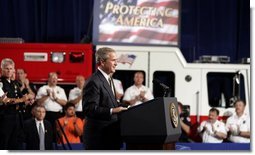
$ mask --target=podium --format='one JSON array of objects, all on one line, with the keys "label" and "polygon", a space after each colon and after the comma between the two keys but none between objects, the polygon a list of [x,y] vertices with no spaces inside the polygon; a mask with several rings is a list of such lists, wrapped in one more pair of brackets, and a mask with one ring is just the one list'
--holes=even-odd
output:
[{"label": "podium", "polygon": [[123,139],[126,144],[126,149],[137,150],[152,150],[171,149],[175,149],[175,143],[179,138],[181,134],[181,129],[179,117],[177,99],[169,97],[160,97],[130,108],[126,111],[123,111],[120,116],[121,135]]}]

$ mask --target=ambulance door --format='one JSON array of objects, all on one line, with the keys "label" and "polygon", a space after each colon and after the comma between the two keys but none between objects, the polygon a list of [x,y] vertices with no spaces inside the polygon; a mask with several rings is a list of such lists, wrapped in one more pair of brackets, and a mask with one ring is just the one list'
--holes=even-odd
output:
[{"label": "ambulance door", "polygon": [[[170,94],[171,97],[176,97],[178,101],[182,102],[185,106],[186,104],[189,109],[189,114],[191,118],[192,123],[196,122],[198,112],[199,112],[203,109],[200,109],[201,101],[201,69],[193,67],[187,66],[189,65],[184,66],[173,52],[162,52],[158,51],[150,54],[150,71],[151,79],[157,79],[169,87],[171,91]],[[161,95],[162,97],[162,89],[155,84],[152,84],[153,88],[152,89],[155,96],[157,97]]]},{"label": "ambulance door", "polygon": [[[206,116],[211,108],[213,107],[217,108],[220,112],[220,116],[228,117],[229,116],[233,114],[234,112],[233,104],[236,98],[236,93],[240,94],[241,95],[237,97],[249,103],[249,99],[247,97],[247,80],[247,76],[245,71],[239,70],[238,73],[236,69],[231,70],[229,69],[221,69],[217,70],[203,69],[202,74],[202,81],[204,81],[202,84],[202,107],[203,111],[202,115]],[[240,79],[236,79],[236,75],[240,75]]]}]

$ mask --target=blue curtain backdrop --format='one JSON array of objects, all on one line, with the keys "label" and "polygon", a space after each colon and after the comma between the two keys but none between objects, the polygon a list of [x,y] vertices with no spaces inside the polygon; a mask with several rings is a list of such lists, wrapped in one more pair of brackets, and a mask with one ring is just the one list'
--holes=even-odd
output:
[{"label": "blue curtain backdrop", "polygon": [[238,62],[239,59],[245,57],[250,57],[250,9],[249,0],[182,0],[181,29],[181,48],[184,53],[185,57],[188,61],[192,61],[196,59],[201,55],[225,55],[230,56],[232,62]]},{"label": "blue curtain backdrop", "polygon": [[90,33],[92,32],[88,32],[89,24],[90,19],[92,15],[93,5],[93,0],[0,0],[0,37],[19,37],[23,38],[27,42],[49,42],[76,43],[80,41],[84,34]]},{"label": "blue curtain backdrop", "polygon": [[[232,62],[236,62],[243,57],[250,57],[250,9],[249,0],[181,0],[181,22],[180,47],[187,61],[191,62],[197,59],[202,55],[225,55],[230,56]],[[59,43],[79,43],[84,36],[85,35],[92,36],[92,27],[91,23],[93,10],[93,0],[0,0],[0,37],[21,37],[27,42],[33,42],[50,43],[54,42]]]}]

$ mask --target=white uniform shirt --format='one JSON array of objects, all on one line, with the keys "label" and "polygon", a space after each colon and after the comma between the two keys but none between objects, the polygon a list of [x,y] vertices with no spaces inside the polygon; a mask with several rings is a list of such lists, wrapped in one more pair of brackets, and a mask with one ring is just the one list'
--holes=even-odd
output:
[{"label": "white uniform shirt", "polygon": [[[4,94],[4,93],[0,85],[0,99]],[[2,101],[1,103],[0,101],[0,105],[3,105]],[[0,83],[1,83],[1,82],[0,81]]]},{"label": "white uniform shirt", "polygon": [[[222,122],[218,120],[217,119],[215,123],[213,123],[213,124],[208,121],[203,121],[199,127],[198,128],[198,132],[201,132],[206,126],[207,130],[205,130],[202,134],[202,139],[204,143],[222,143],[223,141],[223,139],[220,139],[215,136],[215,132],[221,132],[227,135],[227,131],[225,127],[225,124]],[[213,129],[214,127],[214,131]]]},{"label": "white uniform shirt", "polygon": [[114,84],[116,92],[120,94],[124,94],[123,85],[122,87],[122,82],[121,81],[117,79],[113,79]]},{"label": "white uniform shirt", "polygon": [[1,87],[0,88],[0,96],[1,98],[4,94],[4,93]]},{"label": "white uniform shirt", "polygon": [[[56,96],[58,99],[62,99],[67,101],[67,99],[64,89],[58,86],[55,86],[54,88],[47,86],[49,85],[45,85],[41,87],[40,87],[37,93],[36,98],[37,99],[39,99],[46,95],[47,95],[47,89],[51,89],[49,90],[52,92],[54,91]],[[49,95],[51,96],[46,99],[44,104],[45,106],[46,111],[57,112],[62,112],[63,109],[62,106],[55,101],[54,100],[52,96],[53,95]],[[53,93],[51,93],[49,93],[51,94]]]},{"label": "white uniform shirt", "polygon": [[245,114],[244,114],[240,117],[238,117],[235,113],[234,115],[228,118],[226,124],[227,131],[229,131],[229,130],[231,126],[234,130],[230,135],[229,139],[231,142],[242,143],[250,143],[250,138],[247,138],[239,136],[238,135],[242,130],[242,132],[246,132],[250,131],[250,119],[249,115]]},{"label": "white uniform shirt", "polygon": [[[69,93],[69,99],[67,100],[71,101],[69,100],[74,100],[75,99],[81,95],[82,91],[80,88],[76,87],[72,89],[71,89]],[[75,106],[75,111],[82,112],[82,98]]]},{"label": "white uniform shirt", "polygon": [[[149,100],[154,99],[154,97],[152,93],[149,88],[148,88],[144,86],[143,85],[139,88],[134,85],[130,87],[125,91],[125,93],[123,99],[125,101],[129,101],[135,99],[135,97],[139,95],[141,93],[139,92],[145,91],[145,98]],[[138,101],[133,105],[132,106],[138,105],[144,102],[140,101]]]}]

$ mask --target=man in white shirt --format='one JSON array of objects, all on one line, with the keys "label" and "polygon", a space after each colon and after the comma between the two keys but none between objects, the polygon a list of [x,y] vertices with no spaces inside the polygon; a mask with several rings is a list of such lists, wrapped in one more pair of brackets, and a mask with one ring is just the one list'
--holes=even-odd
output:
[{"label": "man in white shirt", "polygon": [[69,95],[69,96],[68,100],[75,105],[75,108],[76,114],[79,118],[84,119],[84,115],[82,111],[82,90],[84,86],[85,82],[85,80],[84,76],[80,75],[76,76],[76,86],[78,86],[70,90]]},{"label": "man in white shirt", "polygon": [[[37,93],[36,98],[38,104],[41,105],[45,106],[46,112],[46,120],[50,121],[51,124],[54,129],[55,127],[55,121],[62,116],[63,107],[67,102],[67,98],[64,89],[58,86],[57,85],[58,78],[57,73],[53,72],[50,72],[48,78],[48,85],[43,85],[45,86],[40,87]],[[56,139],[54,136],[54,139],[55,141]],[[54,131],[54,135],[55,136],[55,132]]]},{"label": "man in white shirt", "polygon": [[123,99],[123,101],[131,106],[135,106],[147,101],[153,99],[154,97],[150,89],[143,85],[144,77],[143,73],[141,72],[136,72],[134,76],[134,85],[133,85],[126,90]]},{"label": "man in white shirt", "polygon": [[45,106],[46,110],[46,111],[57,112],[62,112],[63,107],[66,103],[67,102],[67,98],[64,89],[58,86],[57,87],[57,82],[58,78],[57,73],[53,72],[51,72],[50,74],[49,72],[48,85],[41,86],[39,89],[36,97],[38,104],[41,104]]},{"label": "man in white shirt", "polygon": [[202,122],[198,128],[198,132],[201,133],[203,143],[219,143],[223,142],[223,139],[227,138],[227,132],[224,123],[218,120],[219,110],[215,108],[211,108],[209,112],[209,119],[207,120]]},{"label": "man in white shirt", "polygon": [[240,143],[250,143],[250,118],[248,114],[244,113],[244,111],[246,104],[245,102],[241,100],[237,100],[234,104],[236,114],[235,114],[227,119],[226,126],[227,130],[230,134],[229,139],[231,142]]},{"label": "man in white shirt", "polygon": [[119,103],[121,99],[124,94],[123,85],[122,87],[122,82],[121,81],[117,79],[113,79],[113,81],[115,89],[116,93],[115,91],[116,95],[116,98]]}]

